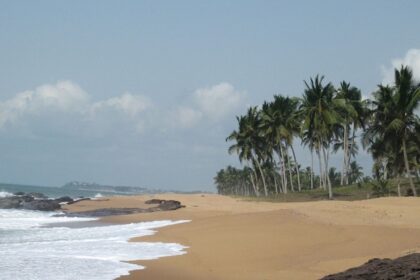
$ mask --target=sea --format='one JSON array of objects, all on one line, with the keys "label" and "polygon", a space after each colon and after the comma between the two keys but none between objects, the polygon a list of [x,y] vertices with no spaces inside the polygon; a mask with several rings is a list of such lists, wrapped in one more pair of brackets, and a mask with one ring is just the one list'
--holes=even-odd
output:
[{"label": "sea", "polygon": [[132,195],[139,194],[144,192],[126,192],[122,192],[107,190],[97,190],[79,189],[60,187],[52,187],[40,186],[24,185],[10,184],[0,183],[0,196],[9,193],[23,192],[28,193],[41,193],[51,198],[56,198],[64,196],[69,196],[73,198],[84,197],[97,197],[119,195]]},{"label": "sea", "polygon": [[[144,267],[130,262],[136,260],[148,260],[168,256],[172,256],[185,254],[185,246],[175,243],[151,242],[127,242],[134,237],[152,235],[158,228],[188,222],[183,220],[179,221],[166,220],[119,225],[99,223],[95,218],[82,218],[57,216],[58,212],[48,212],[8,209],[0,209],[0,279],[9,280],[13,279],[20,280],[68,280],[73,279],[100,280],[115,279],[123,275],[127,275],[132,270],[143,269]],[[115,193],[101,193],[85,191],[67,190],[60,188],[28,186],[0,185],[0,197],[9,196],[18,191],[29,192],[39,192],[52,197],[59,197],[67,195],[73,197],[93,197],[115,195]]]}]

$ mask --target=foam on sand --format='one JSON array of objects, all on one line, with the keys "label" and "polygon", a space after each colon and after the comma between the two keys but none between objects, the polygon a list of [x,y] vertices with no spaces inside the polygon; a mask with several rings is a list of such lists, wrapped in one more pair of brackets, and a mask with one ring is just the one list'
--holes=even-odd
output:
[{"label": "foam on sand", "polygon": [[187,222],[188,221],[159,221],[118,225],[99,226],[82,228],[56,227],[41,227],[48,223],[68,223],[93,220],[88,218],[52,217],[53,213],[45,213],[33,211],[9,210],[0,210],[0,250],[1,254],[0,265],[2,269],[0,279],[114,279],[121,275],[126,275],[131,270],[144,268],[141,266],[129,263],[125,261],[154,259],[166,256],[180,255],[185,253],[184,246],[174,243],[128,242],[129,239],[138,236],[152,235],[156,228]]}]

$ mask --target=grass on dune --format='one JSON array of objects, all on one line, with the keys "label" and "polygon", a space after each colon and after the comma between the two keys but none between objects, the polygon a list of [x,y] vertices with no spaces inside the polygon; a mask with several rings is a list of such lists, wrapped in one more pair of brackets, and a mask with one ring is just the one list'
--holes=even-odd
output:
[{"label": "grass on dune", "polygon": [[[397,181],[395,180],[389,180],[385,188],[379,189],[374,187],[379,183],[374,181],[349,185],[347,186],[341,186],[333,187],[334,196],[333,200],[351,201],[368,199],[380,197],[394,196],[398,196]],[[317,188],[312,190],[303,190],[300,192],[292,192],[290,191],[286,194],[277,194],[266,197],[262,196],[258,197],[239,197],[245,200],[254,201],[284,202],[300,202],[311,201],[328,200],[328,191]],[[406,196],[409,191],[410,187],[407,179],[401,179],[400,189],[401,187],[401,196]],[[416,184],[417,189],[420,189],[420,180]]]}]

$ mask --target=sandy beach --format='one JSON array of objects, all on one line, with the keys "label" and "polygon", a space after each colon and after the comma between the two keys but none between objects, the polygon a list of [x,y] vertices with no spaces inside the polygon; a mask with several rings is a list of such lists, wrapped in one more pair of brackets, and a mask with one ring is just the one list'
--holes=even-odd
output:
[{"label": "sandy beach", "polygon": [[153,198],[180,200],[187,207],[174,211],[136,214],[102,218],[103,222],[124,223],[157,220],[191,220],[191,222],[160,229],[154,236],[134,238],[133,242],[149,241],[160,242],[175,242],[189,247],[185,255],[148,261],[135,262],[147,267],[143,270],[132,271],[130,275],[118,278],[123,280],[140,279],[213,279],[315,279],[359,265],[374,257],[396,257],[420,250],[420,198],[384,198],[350,202],[344,201],[327,201],[288,203],[257,202],[210,194],[183,195],[179,194],[164,194],[126,197],[113,197],[108,200],[98,201],[83,201],[67,207],[72,211],[83,211],[100,208],[113,207],[144,207],[144,201]]}]

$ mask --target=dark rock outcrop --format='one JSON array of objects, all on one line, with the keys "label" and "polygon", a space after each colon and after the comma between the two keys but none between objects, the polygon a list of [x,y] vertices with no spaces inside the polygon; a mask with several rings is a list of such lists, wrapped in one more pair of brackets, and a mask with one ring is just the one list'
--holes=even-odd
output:
[{"label": "dark rock outcrop", "polygon": [[393,260],[389,259],[380,259],[376,258],[370,260],[366,263],[358,267],[347,270],[343,272],[326,276],[320,280],[350,280],[348,279],[357,280],[379,280],[392,279],[409,280],[420,279],[420,253],[414,253]]},{"label": "dark rock outcrop", "polygon": [[56,200],[42,199],[37,199],[36,197],[42,197],[37,192],[34,197],[32,194],[28,194],[18,195],[8,197],[0,198],[0,209],[19,209],[32,210],[47,211],[51,211],[56,210],[61,208],[60,204]]},{"label": "dark rock outcrop", "polygon": [[148,211],[146,209],[134,208],[101,208],[103,209],[98,209],[86,211],[76,212],[67,213],[63,215],[56,215],[58,216],[79,217],[100,217],[118,215],[125,215],[137,213],[143,213]]},{"label": "dark rock outcrop", "polygon": [[[147,208],[105,208],[93,210],[79,212],[67,213],[64,215],[71,217],[100,217],[116,215],[124,215],[142,213],[148,213],[160,211],[169,211],[178,209],[185,206],[181,205],[180,201],[170,200],[158,200],[160,201],[158,206]],[[152,203],[147,203],[150,204]]]},{"label": "dark rock outcrop", "polygon": [[159,204],[165,201],[166,200],[158,199],[151,199],[146,201],[145,200],[145,204]]},{"label": "dark rock outcrop", "polygon": [[78,199],[74,199],[73,201],[67,203],[68,205],[73,204],[78,202],[88,200],[92,200],[89,198],[76,198]]},{"label": "dark rock outcrop", "polygon": [[43,200],[35,200],[28,202],[23,202],[22,204],[22,208],[28,210],[48,211],[53,211],[61,208],[61,206],[57,201],[53,200],[47,200],[41,199]]},{"label": "dark rock outcrop", "polygon": [[16,197],[8,197],[0,198],[0,209],[8,209],[19,208],[21,204],[23,201],[24,200],[20,197],[14,196]]},{"label": "dark rock outcrop", "polygon": [[55,199],[56,202],[60,203],[64,202],[69,203],[74,201],[71,197],[67,196],[65,196]]},{"label": "dark rock outcrop", "polygon": [[163,200],[158,206],[151,208],[148,209],[155,209],[155,211],[167,211],[179,209],[179,208],[184,207],[179,201],[173,200]]},{"label": "dark rock outcrop", "polygon": [[49,198],[45,195],[41,193],[36,192],[32,192],[27,194],[27,195],[31,196],[36,199],[45,199]]},{"label": "dark rock outcrop", "polygon": [[23,192],[15,192],[14,195],[18,196],[25,195],[25,193]]}]

